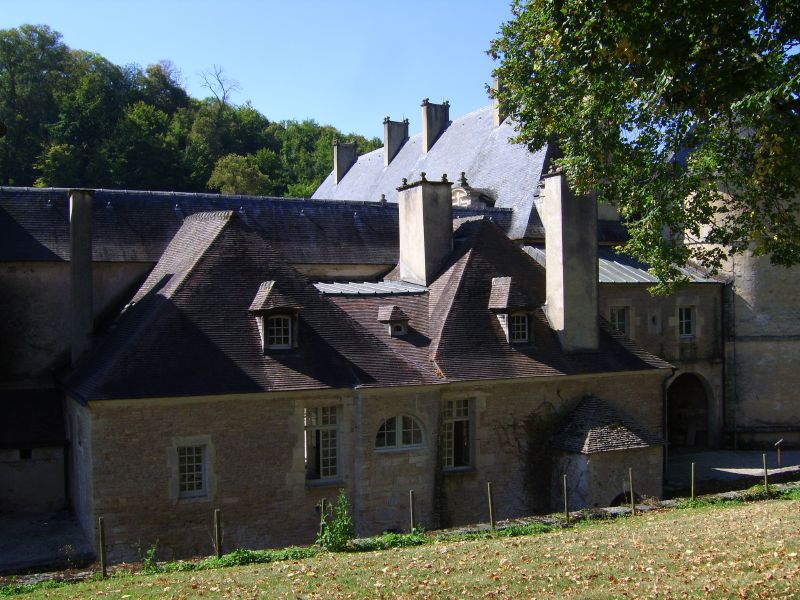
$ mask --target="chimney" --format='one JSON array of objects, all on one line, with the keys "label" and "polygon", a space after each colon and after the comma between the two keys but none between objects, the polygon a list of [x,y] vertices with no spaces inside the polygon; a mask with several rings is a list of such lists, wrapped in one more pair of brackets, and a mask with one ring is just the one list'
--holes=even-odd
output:
[{"label": "chimney", "polygon": [[334,153],[334,173],[335,183],[338,184],[356,161],[356,148],[354,143],[344,143],[337,140],[333,143]]},{"label": "chimney", "polygon": [[399,151],[408,138],[409,120],[405,118],[402,122],[392,121],[388,116],[383,120],[384,128],[384,166],[388,166]]},{"label": "chimney", "polygon": [[400,280],[427,286],[437,277],[444,263],[452,251],[452,215],[451,184],[443,174],[441,182],[427,181],[423,172],[420,181],[408,184],[404,178],[402,186],[398,188],[400,244]]},{"label": "chimney", "polygon": [[557,171],[545,175],[542,180],[542,218],[545,229],[546,257],[546,301],[545,310],[549,323],[558,334],[563,349],[567,352],[596,351],[598,347],[598,270],[597,239],[597,201],[590,197],[575,197],[569,189],[563,172]]},{"label": "chimney", "polygon": [[84,352],[89,349],[93,328],[92,237],[91,227],[92,221],[92,208],[93,190],[72,189],[70,193],[69,219],[70,223],[70,281],[71,359],[73,366]]},{"label": "chimney", "polygon": [[[505,112],[501,110],[500,103],[496,97],[492,97],[493,119],[493,123],[494,127],[498,127],[503,122],[507,116]],[[501,92],[503,88],[497,75],[493,75],[492,84],[492,90],[496,93]]]},{"label": "chimney", "polygon": [[422,101],[422,151],[424,155],[430,150],[442,132],[446,129],[449,124],[449,102],[447,101],[441,104],[430,103],[427,98]]}]

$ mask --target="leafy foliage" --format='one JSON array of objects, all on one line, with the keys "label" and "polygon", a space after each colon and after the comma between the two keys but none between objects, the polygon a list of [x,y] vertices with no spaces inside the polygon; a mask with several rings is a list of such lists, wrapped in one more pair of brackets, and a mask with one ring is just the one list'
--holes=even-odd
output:
[{"label": "leafy foliage", "polygon": [[733,252],[748,248],[782,266],[800,263],[800,203],[800,7],[789,0],[737,0],[725,3],[691,0],[589,2],[585,0],[514,0],[512,20],[503,26],[489,53],[501,63],[496,71],[502,83],[496,97],[520,125],[518,139],[535,148],[556,139],[562,155],[558,162],[579,194],[598,193],[600,200],[616,203],[632,234],[626,250],[651,264],[665,289],[682,279],[676,266],[694,260],[714,270]]},{"label": "leafy foliage", "polygon": [[351,507],[345,492],[342,488],[338,494],[336,506],[327,514],[321,515],[321,531],[317,538],[316,543],[327,550],[337,552],[347,550],[355,536],[355,527],[351,515]]},{"label": "leafy foliage", "polygon": [[179,69],[167,60],[143,69],[135,65],[118,66],[99,55],[66,47],[59,34],[45,26],[26,25],[0,31],[0,120],[9,130],[0,141],[0,185],[28,186],[94,187],[281,195],[311,195],[331,169],[333,139],[354,142],[362,153],[379,147],[380,141],[353,134],[345,135],[333,128],[308,121],[272,122],[247,103],[235,106],[229,99],[238,86],[217,67],[204,74],[211,97],[201,100],[191,98],[183,87]]}]

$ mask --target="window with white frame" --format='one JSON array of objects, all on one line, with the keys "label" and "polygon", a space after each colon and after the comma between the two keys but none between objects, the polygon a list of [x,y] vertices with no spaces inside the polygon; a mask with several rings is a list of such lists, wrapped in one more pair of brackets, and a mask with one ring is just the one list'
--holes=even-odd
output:
[{"label": "window with white frame", "polygon": [[178,498],[186,498],[207,496],[207,466],[206,445],[194,445],[192,446],[181,446],[177,448],[178,466]]},{"label": "window with white frame", "polygon": [[509,343],[516,344],[525,343],[529,341],[529,332],[528,315],[525,313],[513,313],[509,316],[508,323]]},{"label": "window with white frame", "polygon": [[270,349],[287,349],[292,347],[292,320],[290,316],[284,315],[276,315],[267,318],[266,335],[266,347]]},{"label": "window with white frame", "polygon": [[629,335],[629,308],[625,306],[610,307],[610,322],[613,327],[625,335]]},{"label": "window with white frame", "polygon": [[420,425],[415,418],[408,415],[400,415],[385,420],[381,425],[376,436],[376,440],[375,445],[377,449],[389,449],[418,447],[423,444],[423,433]]},{"label": "window with white frame", "polygon": [[306,479],[313,480],[335,479],[339,476],[338,457],[339,457],[338,434],[339,408],[335,406],[307,408],[305,412],[305,461]]},{"label": "window with white frame", "polygon": [[444,437],[443,442],[443,464],[445,469],[455,469],[469,467],[471,463],[470,408],[470,399],[445,400],[443,414]]},{"label": "window with white frame", "polygon": [[682,338],[690,338],[696,336],[695,307],[693,306],[680,306],[678,309],[678,322],[679,336]]}]

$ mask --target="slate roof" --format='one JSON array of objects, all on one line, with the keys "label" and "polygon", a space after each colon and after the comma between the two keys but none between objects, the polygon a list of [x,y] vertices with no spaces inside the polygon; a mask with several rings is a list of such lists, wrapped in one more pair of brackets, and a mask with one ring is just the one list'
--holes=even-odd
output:
[{"label": "slate roof", "polygon": [[[291,258],[293,264],[356,264],[363,263],[393,265],[398,262],[398,213],[396,204],[376,202],[321,202],[316,200],[207,194],[121,190],[95,190],[92,215],[93,257],[95,261],[157,262],[187,216],[200,212],[228,210],[237,212],[245,222],[256,228]],[[0,187],[0,262],[23,261],[69,261],[68,188],[22,188]],[[484,211],[455,209],[455,218],[489,214],[496,223],[506,230],[511,226],[511,210],[488,209]]]},{"label": "slate roof", "polygon": [[[657,278],[649,273],[647,265],[612,248],[602,247],[598,249],[599,283],[642,283],[653,284],[658,282]],[[717,280],[707,277],[701,271],[688,267],[683,267],[678,270],[693,283],[706,283],[721,284]],[[546,253],[543,246],[524,246],[523,249],[541,265],[546,268]]]},{"label": "slate roof", "polygon": [[645,430],[631,419],[621,415],[608,403],[594,396],[585,396],[569,414],[552,438],[551,443],[556,448],[570,452],[585,454],[622,450],[641,449],[663,444],[661,439]]},{"label": "slate roof", "polygon": [[[260,228],[251,226],[233,210],[190,215],[109,335],[80,363],[66,386],[82,400],[224,394],[335,387],[417,385],[461,380],[494,379],[663,368],[670,365],[634,346],[603,322],[599,352],[565,355],[540,308],[534,312],[533,344],[510,347],[495,315],[488,308],[493,277],[509,277],[519,282],[521,293],[539,305],[544,299],[544,270],[489,220],[464,222],[454,234],[454,253],[438,278],[426,289],[397,294],[387,290],[397,282],[387,283],[385,293],[324,293],[291,267]],[[279,289],[282,302],[300,306],[297,349],[262,352],[256,320],[250,310],[255,299],[264,300]],[[408,335],[394,339],[376,317],[388,304],[408,317]]]},{"label": "slate roof", "polygon": [[531,153],[524,145],[510,143],[508,139],[515,135],[514,123],[508,118],[498,127],[494,127],[492,107],[488,106],[453,120],[440,136],[427,154],[422,154],[422,133],[410,137],[387,167],[385,168],[382,147],[359,157],[337,185],[331,173],[313,194],[313,199],[376,201],[384,195],[389,203],[397,202],[397,188],[405,177],[409,181],[420,180],[422,172],[426,172],[429,180],[438,180],[444,173],[454,182],[464,171],[471,187],[487,190],[496,199],[495,207],[513,209],[513,218],[508,233],[514,240],[528,236],[541,237],[541,221],[534,205],[539,190],[538,185],[546,159],[547,147]]}]

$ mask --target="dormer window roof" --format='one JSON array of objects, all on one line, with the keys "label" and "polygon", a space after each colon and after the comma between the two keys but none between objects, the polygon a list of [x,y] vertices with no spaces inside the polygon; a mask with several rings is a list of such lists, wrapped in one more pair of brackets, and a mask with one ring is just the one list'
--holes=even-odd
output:
[{"label": "dormer window roof", "polygon": [[377,320],[387,326],[388,333],[394,337],[406,335],[409,318],[405,312],[399,307],[395,305],[384,305],[379,307]]},{"label": "dormer window roof", "polygon": [[302,307],[289,296],[281,291],[272,279],[261,283],[255,297],[251,303],[249,310],[255,316],[259,331],[263,351],[272,350],[284,350],[297,347],[298,315]]},{"label": "dormer window roof", "polygon": [[269,280],[261,283],[257,292],[250,306],[249,311],[254,313],[279,312],[296,312],[302,309],[301,305],[297,303],[287,295],[281,291],[273,280]]},{"label": "dormer window roof", "polygon": [[511,345],[526,344],[532,342],[532,336],[530,314],[533,308],[528,298],[514,278],[510,277],[494,277],[492,281],[492,286],[488,306],[489,310],[495,313],[507,340]]},{"label": "dormer window roof", "polygon": [[533,308],[532,304],[522,289],[518,281],[511,277],[494,277],[492,280],[492,286],[488,305],[488,309],[496,313],[506,313],[529,310]]}]

